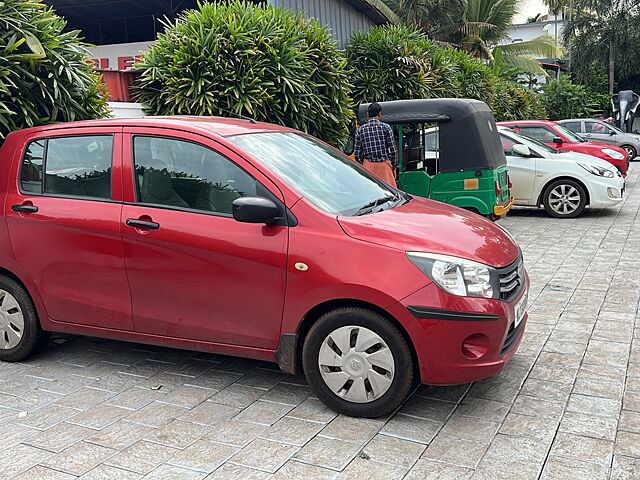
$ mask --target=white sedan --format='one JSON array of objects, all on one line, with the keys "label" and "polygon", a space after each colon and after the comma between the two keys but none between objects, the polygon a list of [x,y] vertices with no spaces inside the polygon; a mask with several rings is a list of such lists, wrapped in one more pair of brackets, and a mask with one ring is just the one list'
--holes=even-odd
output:
[{"label": "white sedan", "polygon": [[587,205],[592,208],[604,208],[613,206],[622,201],[624,190],[624,180],[618,170],[609,163],[593,156],[572,152],[560,152],[536,140],[518,134],[509,129],[499,128],[499,133],[507,160],[508,170],[512,186],[511,190],[515,205],[533,206],[538,207],[543,206],[549,215],[559,218],[574,218],[581,214]]}]

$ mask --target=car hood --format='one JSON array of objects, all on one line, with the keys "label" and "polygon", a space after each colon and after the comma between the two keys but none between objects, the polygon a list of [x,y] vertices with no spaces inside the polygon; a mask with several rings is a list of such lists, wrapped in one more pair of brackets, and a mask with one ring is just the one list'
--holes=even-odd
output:
[{"label": "car hood", "polygon": [[603,148],[607,148],[622,152],[623,150],[616,146],[599,142],[588,141],[584,142],[577,142],[573,143],[565,142],[560,149],[564,149],[588,154],[596,149],[599,153]]},{"label": "car hood", "polygon": [[600,158],[587,154],[578,152],[570,151],[562,151],[558,153],[548,153],[549,158],[556,160],[562,160],[566,161],[586,163],[613,171],[616,171],[612,168],[612,164]]},{"label": "car hood", "polygon": [[355,217],[338,217],[338,221],[345,233],[353,238],[406,251],[416,251],[456,256],[498,267],[506,266],[514,262],[519,254],[519,248],[511,236],[503,229],[496,224],[478,215],[456,207],[435,201],[414,197],[411,201],[401,206],[381,212]]}]

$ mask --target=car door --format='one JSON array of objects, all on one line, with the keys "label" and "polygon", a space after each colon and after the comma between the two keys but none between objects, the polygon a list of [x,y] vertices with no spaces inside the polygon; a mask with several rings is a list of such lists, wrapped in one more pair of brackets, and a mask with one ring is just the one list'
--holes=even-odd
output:
[{"label": "car door", "polygon": [[35,283],[42,298],[48,317],[54,321],[132,331],[131,305],[120,232],[120,217],[122,206],[121,151],[121,127],[64,129],[28,135],[19,166],[16,162],[11,178],[17,178],[18,182],[10,183],[4,212],[16,260]]},{"label": "car door", "polygon": [[513,151],[513,146],[521,143],[516,140],[500,133],[500,137],[507,162],[508,173],[512,186],[510,190],[516,204],[525,205],[531,204],[532,194],[534,188],[536,172],[536,157],[524,157],[519,155]]},{"label": "car door", "polygon": [[172,337],[262,348],[275,348],[279,340],[285,289],[288,226],[240,223],[231,216],[233,200],[242,196],[264,196],[283,203],[282,195],[274,184],[232,151],[208,138],[168,129],[125,129],[124,165],[127,187],[121,221],[126,263],[132,299],[133,317],[136,332]]},{"label": "car door", "polygon": [[560,148],[561,144],[553,141],[558,138],[562,138],[563,137],[549,127],[542,125],[522,125],[520,128],[520,133],[540,141],[556,148]]},{"label": "car door", "polygon": [[620,143],[617,139],[616,131],[601,122],[589,121],[584,121],[585,128],[585,132],[583,135],[587,140],[596,141],[608,144],[619,145]]}]

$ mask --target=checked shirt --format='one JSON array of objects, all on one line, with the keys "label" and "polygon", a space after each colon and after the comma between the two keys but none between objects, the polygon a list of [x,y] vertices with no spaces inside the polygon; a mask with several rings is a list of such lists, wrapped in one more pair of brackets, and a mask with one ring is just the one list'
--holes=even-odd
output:
[{"label": "checked shirt", "polygon": [[395,166],[397,162],[397,150],[390,126],[376,119],[371,119],[357,130],[355,137],[355,160],[362,164],[365,159],[371,162],[379,162],[390,161]]}]

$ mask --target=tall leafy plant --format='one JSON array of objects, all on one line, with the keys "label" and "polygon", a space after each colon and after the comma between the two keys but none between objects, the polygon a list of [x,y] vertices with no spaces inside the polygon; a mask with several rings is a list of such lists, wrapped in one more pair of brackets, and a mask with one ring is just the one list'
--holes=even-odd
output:
[{"label": "tall leafy plant", "polygon": [[353,109],[350,99],[351,87],[346,60],[326,28],[291,11],[237,0],[226,2],[200,4],[197,9],[186,11],[173,23],[169,23],[136,67],[142,72],[138,83],[140,100],[146,105],[148,113],[156,115],[173,114],[240,116],[277,123],[305,131],[338,146],[348,137],[348,127],[353,116]]},{"label": "tall leafy plant", "polygon": [[587,118],[595,116],[601,113],[607,107],[609,96],[605,93],[599,93],[595,91],[588,86],[573,83],[567,75],[561,75],[559,81],[554,81],[542,87],[544,104],[549,112],[552,120],[556,120],[568,118]]},{"label": "tall leafy plant", "polygon": [[100,85],[100,78],[87,63],[88,55],[77,31],[65,32],[66,22],[38,0],[2,0],[0,4],[0,140],[13,130],[49,123],[102,117],[107,115],[106,96]]},{"label": "tall leafy plant", "polygon": [[590,76],[592,63],[596,60],[607,65],[609,78],[609,93],[614,93],[615,83],[619,80],[624,81],[638,74],[640,70],[640,3],[636,0],[573,0],[563,35],[569,47],[571,69],[582,81]]},{"label": "tall leafy plant", "polygon": [[384,101],[396,99],[427,98],[434,96],[438,88],[438,78],[434,71],[430,57],[432,42],[415,28],[407,26],[383,26],[356,33],[350,39],[346,52],[348,61],[353,70],[353,81],[354,85],[353,96],[357,103],[365,101]]},{"label": "tall leafy plant", "polygon": [[546,118],[546,113],[537,95],[503,78],[515,71],[507,69],[497,72],[483,61],[460,49],[445,47],[431,40],[423,33],[414,27],[402,26],[383,26],[374,28],[369,31],[354,34],[347,49],[347,57],[353,73],[354,91],[353,95],[356,103],[417,98],[472,98],[484,101],[492,107],[497,118],[502,119]]}]

